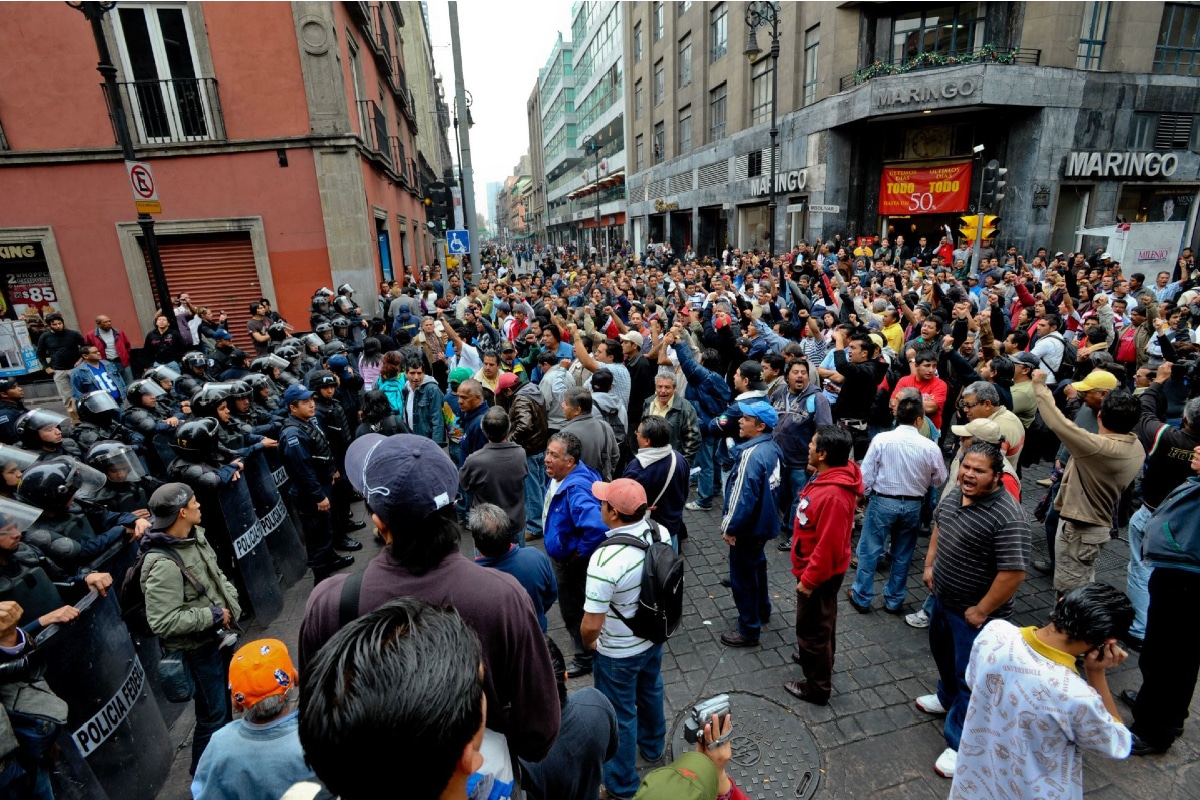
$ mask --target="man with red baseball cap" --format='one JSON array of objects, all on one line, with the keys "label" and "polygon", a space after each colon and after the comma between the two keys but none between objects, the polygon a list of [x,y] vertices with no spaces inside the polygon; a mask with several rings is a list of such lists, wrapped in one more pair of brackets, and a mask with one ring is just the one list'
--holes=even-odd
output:
[{"label": "man with red baseball cap", "polygon": [[235,719],[214,734],[197,767],[191,788],[194,800],[235,797],[245,800],[277,800],[295,783],[316,779],[305,761],[298,733],[298,673],[283,642],[276,639],[261,639],[246,644],[235,653],[229,668],[229,686],[234,711],[242,713],[241,719]]},{"label": "man with red baseball cap", "polygon": [[[635,545],[615,544],[599,547],[591,554],[587,573],[581,632],[584,644],[597,650],[593,663],[594,686],[613,704],[618,720],[619,743],[616,755],[604,764],[603,780],[611,798],[632,798],[640,784],[636,768],[637,751],[648,761],[657,761],[664,753],[666,732],[661,672],[662,646],[634,635],[624,622],[637,612],[645,551]],[[648,542],[671,540],[668,531],[647,517],[649,504],[644,487],[634,480],[623,478],[608,483],[597,481],[592,484],[592,493],[600,502],[601,517],[608,530],[607,539],[622,533]]]}]

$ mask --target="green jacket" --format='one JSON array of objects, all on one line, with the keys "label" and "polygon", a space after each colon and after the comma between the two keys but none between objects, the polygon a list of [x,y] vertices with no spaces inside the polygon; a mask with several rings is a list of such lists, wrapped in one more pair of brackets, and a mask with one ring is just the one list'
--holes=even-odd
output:
[{"label": "green jacket", "polygon": [[236,589],[219,568],[214,550],[205,538],[202,527],[195,527],[192,536],[185,539],[177,539],[161,532],[150,532],[146,539],[148,546],[171,548],[205,589],[205,594],[198,593],[185,578],[178,565],[167,556],[152,552],[146,556],[140,575],[149,626],[159,639],[164,650],[193,650],[210,641],[216,625],[213,609],[228,608],[233,622],[241,616]]}]

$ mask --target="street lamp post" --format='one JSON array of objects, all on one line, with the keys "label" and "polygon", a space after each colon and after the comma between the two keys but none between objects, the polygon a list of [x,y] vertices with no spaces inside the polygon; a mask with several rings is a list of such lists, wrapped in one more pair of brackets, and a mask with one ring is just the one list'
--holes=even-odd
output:
[{"label": "street lamp post", "polygon": [[[115,6],[115,2],[67,2],[69,6],[81,12],[90,23],[98,51],[99,60],[97,68],[104,80],[103,85],[119,144],[125,161],[136,161],[135,155],[123,104],[117,83],[117,70],[113,63],[104,33],[102,22],[104,15]],[[142,230],[161,311],[180,335],[179,329],[157,243],[153,217],[146,213],[138,213],[138,223]]]},{"label": "street lamp post", "polygon": [[600,149],[595,134],[588,139],[587,148],[594,156],[596,190],[595,192],[596,202],[595,217],[596,225],[597,257],[602,259],[601,228],[601,205],[599,181],[599,153]]},{"label": "street lamp post", "polygon": [[762,53],[762,48],[757,44],[756,29],[767,24],[771,25],[771,44],[770,48],[772,83],[770,134],[770,162],[769,217],[768,233],[770,245],[769,249],[772,256],[778,253],[775,236],[777,202],[776,195],[776,184],[777,170],[776,157],[778,133],[777,120],[777,104],[778,60],[780,51],[779,28],[780,5],[776,2],[768,1],[764,2],[752,1],[747,4],[745,19],[749,30],[747,46],[744,53],[753,64]]}]

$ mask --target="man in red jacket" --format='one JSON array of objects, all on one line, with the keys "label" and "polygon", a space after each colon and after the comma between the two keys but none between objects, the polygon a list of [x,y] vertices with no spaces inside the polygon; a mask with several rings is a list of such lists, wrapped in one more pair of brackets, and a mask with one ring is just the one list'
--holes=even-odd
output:
[{"label": "man in red jacket", "polygon": [[834,425],[819,426],[809,445],[809,469],[816,473],[800,494],[793,531],[792,571],[797,580],[796,634],[798,651],[792,657],[801,667],[805,680],[785,682],[784,689],[801,700],[819,705],[826,705],[832,690],[831,680],[834,661],[834,641],[839,590],[850,561],[850,542],[856,507],[864,492],[862,475],[857,464],[849,459],[853,451],[853,440],[849,432]]},{"label": "man in red jacket", "polygon": [[86,344],[96,347],[100,352],[102,358],[112,363],[122,375],[127,385],[132,382],[132,374],[130,365],[131,349],[131,344],[125,333],[113,326],[111,318],[105,314],[101,314],[95,317],[96,328],[83,336]]}]

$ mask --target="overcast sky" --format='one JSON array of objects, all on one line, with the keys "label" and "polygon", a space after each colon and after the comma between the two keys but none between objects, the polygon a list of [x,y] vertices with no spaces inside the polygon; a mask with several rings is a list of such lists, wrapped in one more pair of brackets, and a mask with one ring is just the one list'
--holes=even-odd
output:
[{"label": "overcast sky", "polygon": [[[526,0],[502,2],[495,0],[458,0],[458,12],[465,87],[472,97],[471,114],[475,123],[470,132],[472,160],[477,211],[491,218],[491,212],[486,206],[486,183],[504,180],[529,148],[526,105],[539,71],[547,61],[558,31],[570,38],[570,0]],[[430,34],[437,71],[443,78],[452,107],[455,82],[451,44],[448,0],[430,0],[428,7]],[[456,153],[453,126],[449,132],[451,151]]]}]

